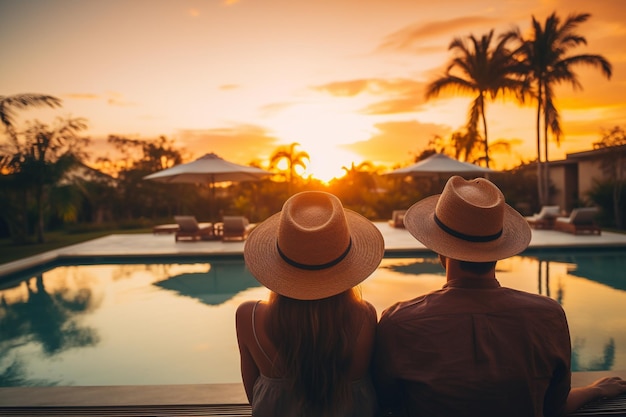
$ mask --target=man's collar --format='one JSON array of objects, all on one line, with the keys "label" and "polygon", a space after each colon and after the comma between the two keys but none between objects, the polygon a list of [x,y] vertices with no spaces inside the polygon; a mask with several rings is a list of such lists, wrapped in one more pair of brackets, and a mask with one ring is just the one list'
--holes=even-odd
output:
[{"label": "man's collar", "polygon": [[462,277],[453,279],[447,281],[443,288],[456,288],[479,289],[487,289],[500,288],[500,283],[494,278],[465,278]]}]

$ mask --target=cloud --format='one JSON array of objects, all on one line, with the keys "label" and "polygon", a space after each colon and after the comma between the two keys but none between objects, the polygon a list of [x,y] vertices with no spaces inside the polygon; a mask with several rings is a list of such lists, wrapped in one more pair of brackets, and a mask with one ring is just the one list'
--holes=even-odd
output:
[{"label": "cloud", "polygon": [[245,124],[241,124],[228,127],[197,130],[180,130],[176,136],[195,157],[199,157],[204,154],[213,152],[225,159],[242,164],[247,164],[255,160],[264,160],[269,156],[267,152],[272,152],[277,145],[278,139],[270,135],[268,130],[260,126]]},{"label": "cloud", "polygon": [[377,48],[378,51],[407,52],[414,53],[419,48],[424,47],[419,44],[441,36],[450,37],[450,34],[457,33],[461,31],[470,31],[474,28],[479,27],[483,28],[492,26],[500,21],[482,16],[466,16],[453,19],[426,23],[427,24],[418,23],[407,26],[386,36]]},{"label": "cloud", "polygon": [[366,93],[378,95],[412,92],[419,88],[423,88],[423,85],[411,79],[390,79],[373,78],[369,79],[360,79],[327,83],[313,87],[315,90],[328,93],[334,96],[343,97],[353,97],[360,94]]},{"label": "cloud", "polygon": [[136,103],[128,101],[126,101],[123,94],[115,92],[109,92],[103,95],[102,94],[88,93],[69,93],[62,96],[69,100],[80,100],[97,101],[104,100],[108,105],[122,107],[129,107],[136,106]]},{"label": "cloud", "polygon": [[416,111],[424,102],[424,83],[409,79],[400,78],[392,79],[385,79],[374,78],[370,79],[361,79],[333,82],[313,87],[315,90],[327,93],[337,97],[354,97],[363,94],[368,94],[378,96],[390,96],[381,101],[369,105],[360,111],[360,113],[370,115],[385,115],[412,112]]},{"label": "cloud", "polygon": [[259,109],[260,112],[263,117],[270,117],[278,113],[295,105],[297,103],[289,102],[279,102],[275,103],[271,103],[266,105],[261,106]]},{"label": "cloud", "polygon": [[380,164],[405,164],[412,161],[414,156],[426,148],[430,140],[436,135],[445,136],[451,134],[452,128],[448,126],[429,123],[423,123],[413,120],[407,121],[395,121],[382,123],[375,125],[378,132],[369,139],[351,144],[343,145],[341,147],[363,156],[365,160]]},{"label": "cloud", "polygon": [[91,93],[68,93],[70,94],[65,94],[63,97],[67,99],[74,100],[97,100],[101,98],[99,95]]},{"label": "cloud", "polygon": [[241,86],[237,84],[224,84],[219,86],[219,89],[223,91],[234,90],[240,88]]},{"label": "cloud", "polygon": [[136,103],[130,102],[131,101],[126,101],[124,95],[120,93],[114,92],[108,92],[107,95],[108,96],[107,100],[107,104],[111,106],[124,107],[131,107],[136,106]]},{"label": "cloud", "polygon": [[316,86],[312,89],[322,92],[328,93],[334,96],[341,97],[353,97],[365,92],[367,92],[371,90],[370,86],[376,85],[380,82],[385,82],[385,80],[369,79],[356,79],[358,80],[341,81],[333,82]]}]

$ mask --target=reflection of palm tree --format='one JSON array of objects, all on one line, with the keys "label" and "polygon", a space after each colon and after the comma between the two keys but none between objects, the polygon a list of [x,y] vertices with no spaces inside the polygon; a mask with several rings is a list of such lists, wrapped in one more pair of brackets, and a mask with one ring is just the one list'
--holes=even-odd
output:
[{"label": "reflection of palm tree", "polygon": [[456,55],[448,65],[445,75],[427,85],[426,99],[438,96],[444,90],[454,89],[462,93],[476,95],[470,110],[467,128],[469,137],[473,140],[463,146],[470,149],[474,147],[471,142],[479,140],[478,123],[482,118],[484,141],[485,163],[489,168],[489,160],[487,126],[485,115],[485,101],[488,95],[494,98],[501,93],[518,92],[522,85],[521,81],[512,76],[517,66],[505,44],[513,38],[513,34],[502,36],[494,48],[490,48],[494,33],[492,29],[488,34],[482,36],[480,40],[471,35],[469,37],[469,45],[463,39],[455,38],[450,44],[448,49],[453,51]]},{"label": "reflection of palm tree", "polygon": [[584,340],[576,339],[572,348],[572,363],[571,367],[572,371],[607,371],[612,369],[615,359],[615,342],[614,338],[610,338],[604,346],[602,357],[592,358],[586,366],[580,363],[580,352],[584,347]]},{"label": "reflection of palm tree", "polygon": [[[0,329],[11,328],[10,338],[15,339],[25,336],[31,336],[42,344],[44,352],[48,354],[54,354],[67,348],[93,345],[98,342],[98,336],[94,329],[79,327],[73,316],[88,310],[94,306],[91,291],[87,289],[82,289],[70,296],[67,289],[51,293],[47,292],[44,283],[43,278],[40,274],[35,280],[35,288],[33,288],[30,281],[24,281],[28,296],[27,300],[11,304],[6,303],[4,308],[7,312],[0,322]],[[3,332],[3,336],[8,334]]]},{"label": "reflection of palm tree", "polygon": [[549,199],[548,179],[547,166],[542,169],[541,144],[541,115],[543,115],[543,133],[545,157],[544,161],[548,163],[548,131],[552,132],[557,144],[560,142],[561,130],[558,111],[555,102],[555,86],[563,82],[568,82],[576,89],[581,88],[581,84],[572,69],[574,65],[583,64],[599,68],[606,77],[610,78],[612,71],[611,65],[603,56],[587,54],[567,56],[571,48],[588,43],[585,38],[574,31],[579,24],[587,21],[591,14],[571,14],[561,25],[561,19],[553,12],[546,20],[543,28],[540,22],[532,16],[532,38],[525,40],[518,29],[509,33],[523,43],[518,51],[526,69],[527,75],[536,88],[535,94],[538,101],[536,119],[538,188],[540,204],[546,204]]},{"label": "reflection of palm tree", "polygon": [[291,196],[293,182],[295,174],[295,168],[298,166],[306,168],[305,160],[309,160],[310,158],[309,154],[304,151],[296,151],[296,147],[299,146],[299,143],[293,143],[288,146],[279,147],[270,157],[270,168],[276,168],[281,161],[285,160],[287,163],[287,170],[288,192]]}]

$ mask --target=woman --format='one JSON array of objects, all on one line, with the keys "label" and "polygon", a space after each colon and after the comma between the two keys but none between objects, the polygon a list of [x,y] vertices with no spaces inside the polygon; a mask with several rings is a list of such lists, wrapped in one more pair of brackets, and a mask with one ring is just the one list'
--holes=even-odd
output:
[{"label": "woman", "polygon": [[256,227],[247,239],[244,249],[245,263],[257,280],[271,291],[268,301],[248,301],[239,306],[236,315],[236,326],[240,352],[243,383],[255,416],[373,416],[377,406],[375,394],[369,375],[377,318],[375,307],[361,299],[356,287],[377,268],[384,254],[384,242],[381,233],[370,221],[356,213],[343,208],[338,198],[326,192],[303,192],[293,196],[285,203],[282,210]]}]

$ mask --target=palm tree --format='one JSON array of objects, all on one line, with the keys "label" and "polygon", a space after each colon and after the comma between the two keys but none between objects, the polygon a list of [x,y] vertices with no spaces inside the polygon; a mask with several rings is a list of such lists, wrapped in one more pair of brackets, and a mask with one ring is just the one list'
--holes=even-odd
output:
[{"label": "palm tree", "polygon": [[18,94],[20,95],[0,96],[0,121],[4,126],[7,132],[12,138],[15,137],[14,123],[16,114],[15,113],[15,109],[23,109],[27,107],[48,106],[52,108],[59,107],[61,106],[61,100],[53,96],[37,94]]},{"label": "palm tree", "polygon": [[487,125],[485,115],[485,101],[488,95],[494,100],[499,94],[519,93],[523,85],[522,81],[516,76],[519,65],[512,57],[506,43],[515,37],[510,33],[500,37],[494,49],[490,48],[495,33],[492,29],[489,33],[478,39],[473,35],[469,35],[469,43],[460,38],[455,38],[450,44],[448,49],[454,52],[455,56],[449,64],[444,75],[427,85],[426,99],[438,96],[442,91],[450,89],[475,96],[470,109],[467,128],[468,134],[472,136],[472,140],[479,140],[478,123],[482,119],[483,136],[485,152],[485,163],[488,168],[489,164]]},{"label": "palm tree", "polygon": [[543,123],[544,160],[546,164],[549,160],[548,153],[548,132],[552,133],[557,144],[559,145],[562,133],[559,114],[555,104],[555,86],[564,82],[570,83],[574,89],[583,89],[576,74],[572,71],[572,67],[580,64],[589,65],[600,69],[605,76],[610,79],[612,72],[612,66],[603,56],[591,54],[568,55],[569,50],[577,46],[587,44],[586,38],[575,32],[576,27],[590,18],[591,14],[571,14],[563,23],[554,11],[545,21],[544,26],[533,16],[532,21],[532,34],[530,39],[524,39],[518,29],[510,33],[521,42],[521,46],[516,52],[525,66],[529,83],[533,84],[535,97],[537,101],[536,131],[538,192],[540,204],[547,204],[549,200],[549,183],[548,166],[542,167],[541,142],[541,127]]},{"label": "palm tree", "polygon": [[270,167],[273,168],[277,167],[281,161],[285,160],[287,163],[288,194],[291,195],[293,182],[295,173],[295,168],[298,166],[306,168],[305,160],[310,160],[310,155],[304,151],[296,151],[296,147],[301,145],[298,143],[292,143],[288,146],[280,146],[270,157]]}]

